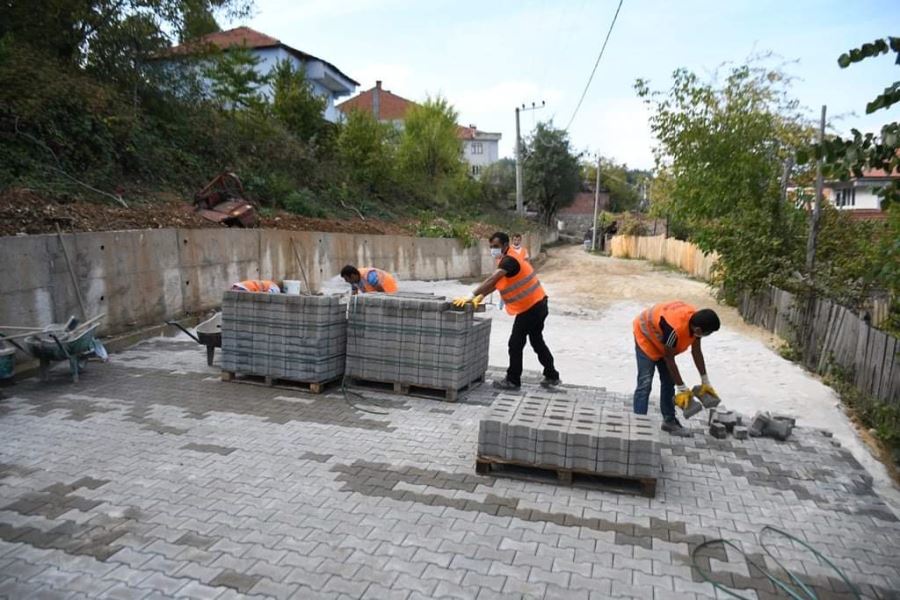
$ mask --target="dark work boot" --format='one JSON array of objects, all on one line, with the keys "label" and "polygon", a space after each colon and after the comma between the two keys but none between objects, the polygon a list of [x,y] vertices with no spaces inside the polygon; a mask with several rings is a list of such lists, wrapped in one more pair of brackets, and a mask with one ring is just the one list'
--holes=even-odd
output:
[{"label": "dark work boot", "polygon": [[541,387],[548,388],[552,388],[560,385],[562,381],[558,378],[550,378],[545,376],[540,383]]},{"label": "dark work boot", "polygon": [[503,390],[508,391],[518,391],[521,386],[513,383],[508,380],[509,379],[504,378],[503,380],[494,380],[491,386],[495,389]]},{"label": "dark work boot", "polygon": [[661,430],[677,437],[691,437],[691,432],[685,429],[675,417],[666,418],[661,426]]}]

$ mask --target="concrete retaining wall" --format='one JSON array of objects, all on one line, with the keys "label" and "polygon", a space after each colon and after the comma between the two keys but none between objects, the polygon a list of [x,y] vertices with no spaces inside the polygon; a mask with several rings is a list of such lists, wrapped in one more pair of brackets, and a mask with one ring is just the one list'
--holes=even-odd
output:
[{"label": "concrete retaining wall", "polygon": [[[314,289],[319,289],[322,282],[335,276],[345,264],[380,267],[394,273],[401,281],[411,279],[430,280],[474,277],[490,272],[494,266],[485,241],[467,249],[457,240],[393,236],[261,230],[207,229],[191,230],[162,229],[64,234],[62,238],[72,263],[88,315],[107,312],[100,332],[108,335],[143,326],[159,324],[164,320],[220,306],[223,292],[235,281],[251,278],[302,279],[294,248]],[[61,244],[56,235],[0,237],[0,324],[14,326],[41,326],[80,314],[75,290],[67,268]],[[533,255],[541,251],[541,235],[528,236],[525,241]]]}]

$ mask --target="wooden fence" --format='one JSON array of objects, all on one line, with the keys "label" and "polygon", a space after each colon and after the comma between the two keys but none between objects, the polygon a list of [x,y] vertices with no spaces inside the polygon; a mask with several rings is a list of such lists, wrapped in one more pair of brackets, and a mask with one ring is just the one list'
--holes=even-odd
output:
[{"label": "wooden fence", "polygon": [[802,353],[802,361],[809,370],[824,374],[836,367],[852,376],[855,386],[862,392],[887,404],[900,406],[900,365],[897,358],[900,353],[900,340],[869,325],[850,310],[825,299],[817,299],[806,302],[785,291],[772,287],[757,294],[744,293],[740,300],[739,310],[746,322],[763,327],[794,344]]},{"label": "wooden fence", "polygon": [[641,258],[657,263],[664,263],[678,268],[694,277],[708,281],[711,277],[712,272],[718,256],[714,253],[706,255],[698,248],[690,242],[685,242],[663,236],[629,236],[621,235],[613,237],[610,241],[610,249],[612,257],[627,258]]}]

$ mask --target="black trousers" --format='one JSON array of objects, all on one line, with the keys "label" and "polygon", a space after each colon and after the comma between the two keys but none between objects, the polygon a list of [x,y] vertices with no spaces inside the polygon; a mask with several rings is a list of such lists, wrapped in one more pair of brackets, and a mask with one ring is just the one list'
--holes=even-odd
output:
[{"label": "black trousers", "polygon": [[559,375],[554,366],[554,358],[543,337],[544,324],[548,316],[548,300],[546,298],[527,311],[516,316],[508,344],[510,362],[507,373],[507,380],[516,385],[521,385],[521,378],[523,367],[523,352],[527,339],[536,353],[543,368],[543,376],[552,379],[559,379]]}]

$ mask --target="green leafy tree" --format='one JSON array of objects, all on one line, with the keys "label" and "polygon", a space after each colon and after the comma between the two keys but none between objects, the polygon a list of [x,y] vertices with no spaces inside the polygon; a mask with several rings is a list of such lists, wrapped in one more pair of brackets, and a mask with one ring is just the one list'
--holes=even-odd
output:
[{"label": "green leafy tree", "polygon": [[543,224],[550,227],[559,210],[572,204],[581,185],[581,171],[578,157],[572,153],[570,140],[565,130],[554,128],[551,124],[542,122],[537,124],[535,132],[528,141],[524,166],[526,197],[536,205]]},{"label": "green leafy tree", "polygon": [[413,107],[407,112],[398,150],[398,159],[402,174],[415,184],[432,187],[439,184],[442,180],[464,177],[466,169],[462,159],[462,146],[458,136],[457,113],[445,98],[440,96]]},{"label": "green leafy tree", "polygon": [[182,25],[178,33],[180,42],[183,43],[195,40],[209,34],[220,31],[220,28],[215,18],[214,11],[214,7],[206,0],[183,0],[182,17]]},{"label": "green leafy tree", "polygon": [[210,91],[212,98],[224,108],[232,111],[261,108],[263,104],[260,88],[270,82],[270,75],[260,73],[258,66],[262,60],[247,48],[235,46],[215,56],[211,64],[204,69],[203,73],[210,82]]},{"label": "green leafy tree", "polygon": [[511,209],[515,207],[516,182],[515,167],[515,159],[503,158],[485,168],[480,178],[485,203],[490,207],[495,207],[504,209]]},{"label": "green leafy tree", "polygon": [[[789,80],[780,71],[755,64],[732,67],[721,84],[701,81],[695,74],[683,69],[675,71],[671,88],[664,91],[651,91],[646,81],[639,80],[635,88],[651,109],[651,129],[659,143],[655,151],[657,172],[667,174],[665,215],[687,227],[691,237],[704,251],[717,251],[721,258],[717,275],[728,291],[757,287],[790,276],[798,264],[804,215],[783,201],[780,182],[786,160],[810,138],[812,128],[799,112],[797,104],[788,94]],[[801,180],[809,174],[799,173],[795,176]]]},{"label": "green leafy tree", "polygon": [[[648,176],[639,171],[631,170],[624,164],[619,164],[611,159],[601,158],[600,189],[609,193],[610,201],[610,211],[615,212],[623,212],[639,209],[641,198],[639,189],[641,182]],[[582,174],[583,180],[593,186],[596,181],[596,170],[597,166],[595,161],[583,161],[582,166]]]},{"label": "green leafy tree", "polygon": [[394,164],[396,153],[396,142],[397,132],[391,125],[377,121],[372,114],[364,111],[354,110],[349,113],[340,129],[337,142],[338,154],[342,166],[350,183],[374,193],[383,193],[388,190],[394,179]]},{"label": "green leafy tree", "polygon": [[305,76],[304,69],[294,69],[290,61],[284,60],[277,63],[270,76],[273,83],[272,113],[290,131],[303,140],[308,141],[316,138],[326,131],[327,124],[323,115],[327,103],[324,98],[315,94],[311,85]]}]

